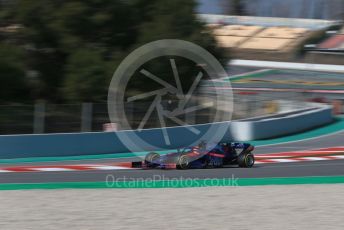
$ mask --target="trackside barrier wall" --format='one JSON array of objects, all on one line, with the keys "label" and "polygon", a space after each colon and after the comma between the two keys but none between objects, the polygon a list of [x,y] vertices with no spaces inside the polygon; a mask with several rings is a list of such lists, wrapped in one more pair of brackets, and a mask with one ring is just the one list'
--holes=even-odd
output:
[{"label": "trackside barrier wall", "polygon": [[[225,129],[226,133],[223,139],[225,141],[245,141],[269,138],[298,132],[326,124],[332,121],[332,111],[331,106],[318,105],[318,108],[301,110],[297,112],[278,114],[273,116],[249,119],[231,122],[221,122],[209,124],[194,125],[192,126],[200,131],[200,135],[193,135],[190,131],[189,127],[171,127],[166,129],[172,145],[166,145],[161,129],[148,129],[140,131],[129,131],[86,133],[50,134],[8,135],[0,136],[0,159],[22,158],[29,157],[43,157],[66,156],[89,155],[112,153],[122,153],[134,151],[144,151],[164,149],[173,149],[189,145],[197,140],[202,135],[204,141],[208,141],[218,128]],[[157,147],[147,146],[132,146],[128,150],[128,143],[123,144],[120,138],[124,136],[129,139],[134,140],[136,135],[141,139]],[[215,131],[203,136],[209,128]]]},{"label": "trackside barrier wall", "polygon": [[333,121],[332,112],[332,107],[325,105],[318,105],[318,108],[309,109],[305,109],[298,112],[285,113],[272,116],[248,119],[237,121],[231,122],[231,134],[234,139],[238,141],[244,141],[264,139],[276,137],[295,133],[303,131],[308,130],[315,127],[327,124]]},{"label": "trackside barrier wall", "polygon": [[340,25],[341,21],[337,20],[337,21],[330,20],[314,19],[288,18],[268,17],[243,16],[222,15],[212,14],[198,14],[198,17],[202,20],[207,23],[214,24],[223,23],[227,24],[250,25],[256,25],[268,27],[275,26],[297,27],[306,28],[313,30],[318,30],[326,28],[333,25]]},{"label": "trackside barrier wall", "polygon": [[[50,134],[7,135],[0,136],[0,159],[20,158],[31,157],[41,157],[89,155],[112,153],[124,153],[134,151],[146,151],[162,149],[173,149],[187,146],[191,143],[195,142],[201,136],[195,135],[186,127],[171,127],[166,129],[171,141],[172,145],[166,145],[161,129],[147,129],[140,131],[127,131],[109,132],[87,133]],[[200,131],[200,135],[205,134],[211,125],[214,130],[220,128],[225,130],[226,134],[223,140],[230,141],[229,130],[230,122],[218,122],[220,123],[194,125],[192,126]],[[157,146],[157,149],[147,145],[132,146],[128,150],[129,142],[123,144],[119,136],[125,136],[131,140],[135,139],[135,135],[151,145]],[[204,137],[204,140],[210,139],[211,133]]]}]

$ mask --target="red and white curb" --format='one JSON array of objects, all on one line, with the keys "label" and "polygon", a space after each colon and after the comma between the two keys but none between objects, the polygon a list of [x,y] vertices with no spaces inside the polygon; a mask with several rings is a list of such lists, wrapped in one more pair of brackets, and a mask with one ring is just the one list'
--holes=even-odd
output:
[{"label": "red and white curb", "polygon": [[256,164],[275,163],[282,163],[299,162],[310,161],[333,160],[337,160],[344,159],[344,147],[340,146],[338,147],[324,148],[311,150],[295,151],[287,152],[283,152],[267,154],[263,154],[255,155],[256,160],[255,162]]},{"label": "red and white curb", "polygon": [[[267,154],[261,154],[255,155],[255,164],[278,163],[282,163],[301,162],[310,161],[333,160],[337,160],[344,159],[344,147],[336,147],[319,149],[311,150],[299,151],[283,152]],[[7,173],[30,172],[52,172],[75,171],[80,171],[103,170],[134,170],[140,168],[132,168],[132,162],[121,162],[123,163],[105,164],[88,164],[66,165],[55,165],[33,166],[22,166],[0,167],[0,173]]]},{"label": "red and white curb", "polygon": [[336,156],[332,156],[314,157],[305,157],[291,158],[287,158],[269,159],[256,159],[255,164],[274,163],[288,163],[295,162],[312,161],[331,160],[335,160],[344,159],[344,155],[338,155]]},{"label": "red and white curb", "polygon": [[67,165],[56,165],[34,166],[22,166],[4,167],[0,168],[0,173],[22,172],[53,172],[74,171],[80,171],[101,170],[121,170],[136,169],[138,168],[133,168],[131,167],[131,163],[120,163],[116,164],[89,164]]}]

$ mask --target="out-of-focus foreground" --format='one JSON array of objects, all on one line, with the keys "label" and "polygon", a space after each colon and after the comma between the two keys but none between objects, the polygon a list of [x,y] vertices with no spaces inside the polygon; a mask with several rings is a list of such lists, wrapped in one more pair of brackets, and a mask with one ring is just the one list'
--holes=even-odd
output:
[{"label": "out-of-focus foreground", "polygon": [[[338,191],[343,190],[343,184],[338,185],[297,185],[275,186],[186,188],[174,189],[151,189],[111,190],[58,190],[2,191],[0,200],[4,209],[9,211],[0,213],[3,227],[8,230],[21,228],[28,229],[37,229],[38,225],[41,229],[122,229],[130,226],[130,229],[203,229],[207,228],[226,229],[274,229],[278,228],[299,229],[340,229],[344,226],[341,220],[344,213],[340,206],[344,199]],[[184,194],[176,199],[176,191]],[[41,198],[36,200],[31,199],[38,196]],[[192,212],[192,216],[185,214]],[[323,199],[328,196],[332,199]]]}]

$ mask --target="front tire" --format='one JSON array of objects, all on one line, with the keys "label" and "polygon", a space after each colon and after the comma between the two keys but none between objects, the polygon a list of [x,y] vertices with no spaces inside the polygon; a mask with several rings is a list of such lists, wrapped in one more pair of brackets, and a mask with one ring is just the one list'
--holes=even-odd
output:
[{"label": "front tire", "polygon": [[250,152],[248,153],[242,153],[239,155],[237,160],[238,162],[239,167],[247,168],[251,168],[254,165],[255,161],[254,155]]},{"label": "front tire", "polygon": [[176,165],[177,169],[188,169],[189,167],[189,157],[186,155],[180,155],[177,159],[177,163]]}]

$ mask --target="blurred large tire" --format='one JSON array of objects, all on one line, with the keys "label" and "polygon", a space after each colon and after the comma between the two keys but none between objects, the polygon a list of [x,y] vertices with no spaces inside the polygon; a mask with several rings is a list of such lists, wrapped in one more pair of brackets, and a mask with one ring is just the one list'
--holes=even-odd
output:
[{"label": "blurred large tire", "polygon": [[160,155],[159,154],[154,152],[152,152],[148,153],[145,157],[145,162],[151,163],[160,158]]},{"label": "blurred large tire", "polygon": [[250,168],[254,165],[255,161],[254,155],[250,152],[244,152],[239,155],[237,160],[239,168],[240,167],[246,168]]},{"label": "blurred large tire", "polygon": [[189,157],[186,155],[182,155],[178,156],[176,164],[177,169],[188,169],[189,167]]}]

